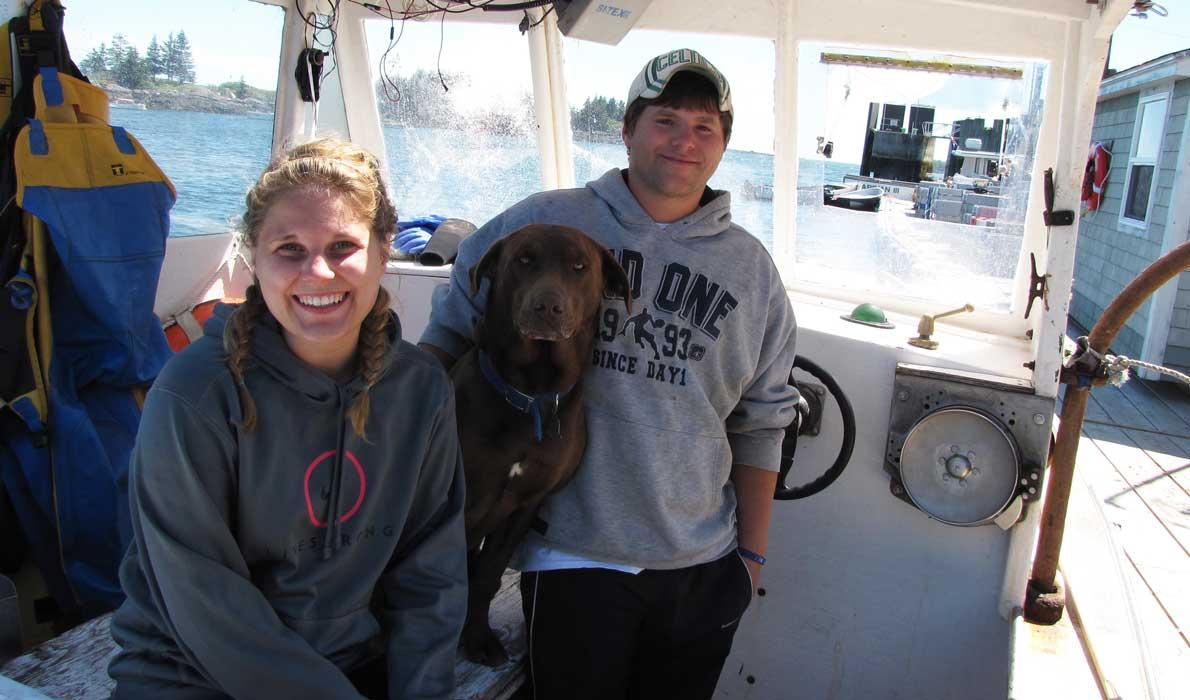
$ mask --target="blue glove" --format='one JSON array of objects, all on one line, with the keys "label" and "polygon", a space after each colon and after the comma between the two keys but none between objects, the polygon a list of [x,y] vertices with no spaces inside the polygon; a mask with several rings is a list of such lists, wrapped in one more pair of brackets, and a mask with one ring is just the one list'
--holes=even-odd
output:
[{"label": "blue glove", "polygon": [[422,228],[431,233],[435,230],[440,223],[445,220],[444,216],[436,214],[427,215],[427,216],[406,220],[398,221],[397,227],[397,231],[401,232],[414,227]]},{"label": "blue glove", "polygon": [[399,252],[406,255],[415,256],[421,253],[431,238],[431,232],[419,227],[413,227],[407,229],[399,234],[396,238],[395,245]]}]

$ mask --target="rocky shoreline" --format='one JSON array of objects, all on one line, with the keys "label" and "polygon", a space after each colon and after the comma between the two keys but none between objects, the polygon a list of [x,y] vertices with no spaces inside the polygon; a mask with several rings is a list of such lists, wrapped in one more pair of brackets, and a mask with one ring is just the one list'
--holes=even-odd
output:
[{"label": "rocky shoreline", "polygon": [[[274,114],[273,93],[264,93],[268,99],[251,96],[237,98],[231,89],[223,87],[188,85],[167,88],[131,89],[112,83],[100,83],[96,85],[106,91],[112,106],[139,109],[199,112],[223,114]],[[618,143],[622,140],[620,134],[588,131],[575,132],[576,142]],[[385,126],[400,126],[399,122],[384,120]]]},{"label": "rocky shoreline", "polygon": [[249,96],[238,99],[231,89],[207,86],[185,85],[170,89],[129,89],[115,84],[97,83],[106,91],[113,106],[129,106],[157,110],[186,111],[226,114],[273,113],[273,102]]}]

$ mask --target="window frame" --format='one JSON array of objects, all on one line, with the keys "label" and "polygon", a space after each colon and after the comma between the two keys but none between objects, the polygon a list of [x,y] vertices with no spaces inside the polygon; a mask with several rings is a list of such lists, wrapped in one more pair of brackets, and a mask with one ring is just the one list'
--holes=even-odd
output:
[{"label": "window frame", "polygon": [[[1127,160],[1118,216],[1119,224],[1127,230],[1139,232],[1146,231],[1151,223],[1159,174],[1162,151],[1169,115],[1170,91],[1165,88],[1154,91],[1146,91],[1139,95]],[[1140,139],[1144,113],[1147,108],[1158,103],[1162,104],[1164,112],[1160,125],[1160,136],[1155,154],[1151,156],[1138,156],[1137,151]],[[1133,183],[1135,171],[1138,166],[1151,166],[1153,171],[1143,220],[1127,215],[1129,194]]]}]

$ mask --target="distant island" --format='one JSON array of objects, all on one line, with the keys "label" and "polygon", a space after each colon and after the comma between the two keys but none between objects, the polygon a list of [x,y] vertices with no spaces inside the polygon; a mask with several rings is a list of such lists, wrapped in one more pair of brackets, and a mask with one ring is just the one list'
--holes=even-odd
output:
[{"label": "distant island", "polygon": [[96,81],[96,85],[105,90],[108,94],[112,105],[116,107],[127,106],[156,110],[188,111],[227,114],[274,113],[274,92],[250,88],[253,93],[237,97],[234,83],[215,86],[192,85],[172,86],[159,86],[150,88],[130,89],[111,82]]},{"label": "distant island", "polygon": [[161,43],[155,34],[143,54],[121,34],[116,34],[109,40],[92,49],[78,66],[90,80],[107,92],[114,106],[136,106],[148,109],[229,113],[273,113],[274,91],[263,90],[247,84],[243,79],[212,86],[196,85],[191,45],[184,31],[173,32]]},{"label": "distant island", "polygon": [[[107,92],[113,105],[156,110],[190,111],[229,114],[274,113],[275,91],[258,88],[241,79],[214,85],[196,85],[191,45],[183,30],[170,35],[161,43],[155,34],[143,54],[120,33],[95,48],[78,64],[89,79]],[[537,130],[531,94],[521,94],[512,107],[502,106],[461,114],[449,96],[448,85],[467,83],[467,75],[435,72],[419,69],[402,76],[383,75],[375,86],[382,122],[388,126],[467,129],[512,136],[532,136]],[[612,97],[597,96],[587,99],[581,107],[571,109],[571,128],[577,140],[607,143],[619,143],[625,103]]]}]

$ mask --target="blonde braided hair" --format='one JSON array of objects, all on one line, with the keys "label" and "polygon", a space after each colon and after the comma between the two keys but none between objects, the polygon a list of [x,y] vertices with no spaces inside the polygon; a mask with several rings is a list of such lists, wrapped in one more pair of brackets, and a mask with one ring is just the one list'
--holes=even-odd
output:
[{"label": "blonde braided hair", "polygon": [[362,439],[366,440],[366,424],[370,408],[369,392],[372,387],[379,380],[389,348],[388,325],[392,319],[389,310],[389,295],[382,286],[378,292],[375,304],[361,325],[357,356],[357,371],[365,383],[365,388],[358,396],[350,408],[348,413],[354,431]]},{"label": "blonde braided hair", "polygon": [[223,341],[227,356],[226,362],[236,382],[241,405],[242,418],[241,427],[247,431],[252,431],[256,423],[256,413],[255,404],[246,386],[244,379],[244,372],[251,354],[252,330],[267,309],[258,285],[254,283],[246,291],[245,301],[229,317],[224,327]]},{"label": "blonde braided hair", "polygon": [[[324,138],[294,147],[271,163],[246,195],[246,204],[240,235],[245,248],[255,252],[261,227],[273,203],[281,196],[296,189],[308,188],[342,196],[356,214],[369,223],[370,233],[387,258],[397,221],[396,210],[387,195],[381,175],[379,161],[369,152],[347,141],[331,138]],[[365,387],[350,408],[348,414],[354,431],[363,439],[370,406],[369,391],[379,379],[389,347],[388,325],[391,319],[388,294],[381,286],[373,307],[361,325],[356,358],[356,372],[365,380]],[[260,319],[268,310],[256,280],[246,291],[246,300],[228,318],[224,331],[224,346],[227,353],[227,364],[237,384],[243,418],[241,428],[250,432],[256,425],[256,407],[243,377],[250,357],[252,333]]]}]

